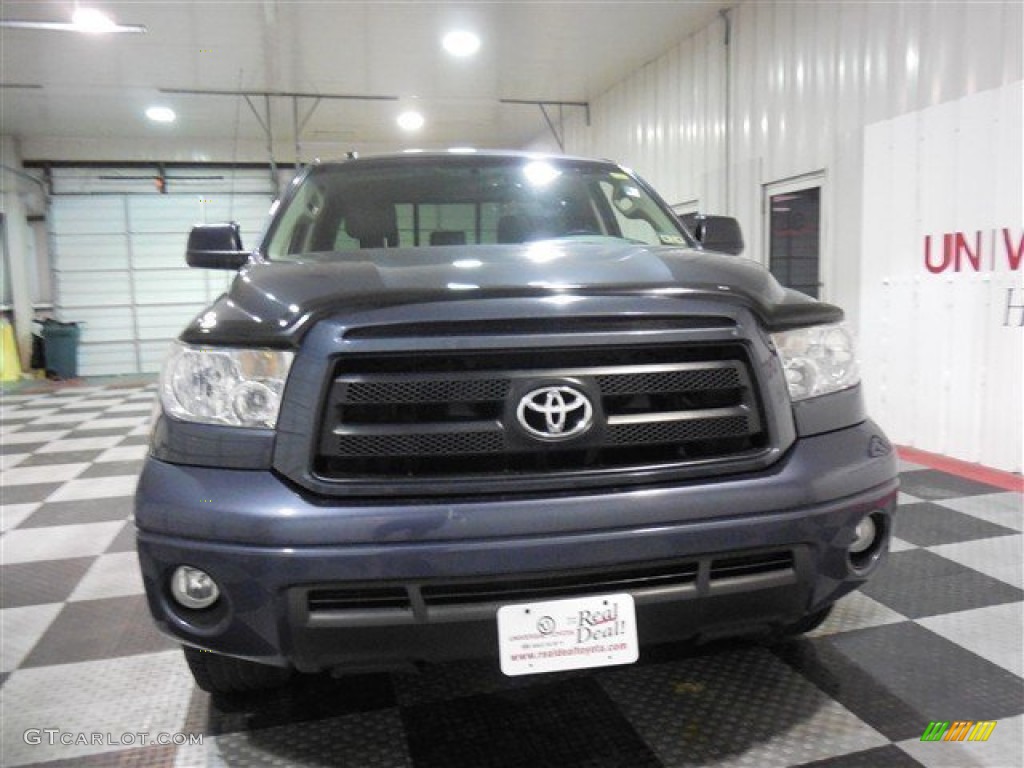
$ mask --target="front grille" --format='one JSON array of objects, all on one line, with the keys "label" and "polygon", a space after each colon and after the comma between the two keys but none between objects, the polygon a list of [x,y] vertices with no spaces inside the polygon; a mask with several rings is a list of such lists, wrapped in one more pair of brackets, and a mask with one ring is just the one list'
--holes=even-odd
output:
[{"label": "front grille", "polygon": [[[517,602],[534,602],[596,594],[627,593],[635,595],[652,594],[658,590],[689,588],[698,596],[713,594],[717,586],[728,586],[730,581],[742,577],[756,586],[757,579],[770,586],[796,572],[793,551],[779,550],[773,552],[715,558],[698,558],[682,561],[646,564],[566,574],[533,574],[517,578],[500,578],[399,585],[372,585],[359,587],[330,585],[305,589],[305,605],[309,615],[351,612],[412,610],[415,605],[426,609],[459,606],[493,606]],[[698,588],[699,575],[702,563],[708,574],[707,582]]]},{"label": "front grille", "polygon": [[[738,344],[615,347],[439,353],[358,355],[342,357],[336,364],[314,463],[314,474],[322,480],[376,482],[431,477],[444,479],[502,477],[673,466],[746,456],[767,446],[767,435],[744,348]],[[587,395],[594,407],[594,426],[578,438],[562,441],[536,439],[519,422],[516,408],[522,397],[538,387],[568,385]]]}]

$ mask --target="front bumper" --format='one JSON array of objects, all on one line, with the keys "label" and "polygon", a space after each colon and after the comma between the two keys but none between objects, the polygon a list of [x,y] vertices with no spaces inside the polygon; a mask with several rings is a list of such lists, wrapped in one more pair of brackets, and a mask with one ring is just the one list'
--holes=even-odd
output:
[{"label": "front bumper", "polygon": [[[885,555],[897,489],[895,457],[877,450],[881,431],[869,421],[851,428],[799,440],[785,458],[765,472],[669,487],[651,487],[554,497],[523,497],[385,504],[309,497],[271,472],[198,468],[148,460],[137,493],[138,550],[150,607],[160,629],[182,641],[217,652],[310,671],[334,667],[358,669],[490,654],[496,649],[495,599],[433,604],[423,596],[449,584],[555,580],[571,586],[576,574],[584,582],[596,572],[618,573],[655,564],[674,565],[693,575],[662,586],[635,590],[641,643],[726,634],[790,623],[857,588]],[[192,612],[175,605],[166,589],[170,573],[182,563],[210,572],[222,589],[222,600],[206,612]],[[857,522],[871,512],[882,522],[880,551],[869,567],[853,568],[848,555]],[[738,555],[769,558],[787,553],[788,564],[715,579],[715,565]],[[325,611],[310,610],[309,590],[334,588],[367,602]],[[374,602],[381,594],[408,600]]]}]

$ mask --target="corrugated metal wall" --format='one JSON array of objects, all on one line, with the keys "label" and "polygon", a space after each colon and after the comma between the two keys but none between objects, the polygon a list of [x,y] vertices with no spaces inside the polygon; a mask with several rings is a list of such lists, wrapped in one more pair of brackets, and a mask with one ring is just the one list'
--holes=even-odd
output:
[{"label": "corrugated metal wall", "polygon": [[234,273],[187,268],[184,258],[186,237],[193,224],[236,220],[242,225],[244,245],[253,246],[264,224],[271,199],[270,181],[266,172],[247,171],[215,173],[207,169],[176,169],[168,175],[168,189],[196,191],[156,195],[152,179],[135,169],[83,168],[56,168],[52,173],[53,192],[48,219],[52,253],[55,313],[60,320],[82,323],[78,374],[88,376],[158,371],[170,340],[178,335],[187,322],[225,290]]},{"label": "corrugated metal wall", "polygon": [[[863,265],[872,230],[863,220],[865,126],[1013,83],[1024,78],[1021,45],[1024,5],[1019,2],[758,2],[742,2],[730,11],[731,37],[725,48],[725,20],[719,20],[633,74],[591,103],[592,126],[574,113],[565,125],[565,150],[571,153],[615,158],[643,175],[673,203],[698,198],[703,211],[737,215],[744,228],[750,257],[763,262],[763,189],[766,184],[818,171],[825,172],[824,215],[831,224],[824,233],[823,296],[844,306],[858,327],[866,293],[876,287],[864,283]],[[942,392],[932,405],[953,431],[940,441],[897,425],[893,437],[919,447],[1020,471],[1021,456],[1009,463],[984,448],[1000,441],[988,433],[1008,426],[952,415],[964,404]],[[1021,370],[1007,372],[1013,393],[1021,397]],[[888,358],[884,363],[900,369],[910,362]],[[875,382],[867,381],[870,396],[876,399]],[[546,137],[535,146],[553,147]],[[914,392],[899,394],[909,404]],[[922,344],[928,329],[920,328]]]}]

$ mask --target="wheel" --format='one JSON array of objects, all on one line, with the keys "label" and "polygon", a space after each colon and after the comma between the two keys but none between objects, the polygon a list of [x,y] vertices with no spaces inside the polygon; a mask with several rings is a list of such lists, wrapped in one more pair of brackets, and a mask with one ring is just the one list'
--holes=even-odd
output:
[{"label": "wheel", "polygon": [[806,616],[794,623],[781,628],[780,634],[784,636],[790,636],[801,635],[812,631],[820,626],[829,616],[833,610],[834,604],[828,604],[822,608]]},{"label": "wheel", "polygon": [[292,669],[260,664],[183,645],[184,655],[191,672],[198,687],[207,692],[217,694],[228,694],[267,689],[282,686],[289,680],[292,674]]}]

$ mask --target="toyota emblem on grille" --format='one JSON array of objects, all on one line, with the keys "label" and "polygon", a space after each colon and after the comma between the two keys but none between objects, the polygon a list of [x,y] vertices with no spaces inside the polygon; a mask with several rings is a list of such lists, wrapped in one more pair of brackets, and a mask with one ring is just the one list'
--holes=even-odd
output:
[{"label": "toyota emblem on grille", "polygon": [[567,440],[580,435],[590,429],[593,424],[594,409],[590,400],[582,391],[570,386],[563,385],[541,387],[530,391],[521,398],[517,407],[516,413],[519,424],[525,432],[538,439],[546,441],[556,441]]}]

